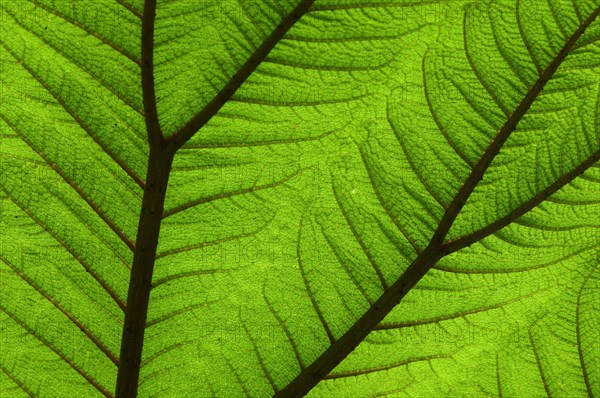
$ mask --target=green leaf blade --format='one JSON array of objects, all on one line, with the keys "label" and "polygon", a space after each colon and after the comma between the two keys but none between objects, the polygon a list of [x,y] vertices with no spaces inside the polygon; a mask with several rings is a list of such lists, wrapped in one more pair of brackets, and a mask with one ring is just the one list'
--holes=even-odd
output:
[{"label": "green leaf blade", "polygon": [[372,2],[168,2],[119,0],[96,3],[13,2],[1,4],[0,47],[0,223],[2,345],[10,348],[0,357],[1,395],[162,396],[461,396],[552,396],[597,394],[597,263],[599,129],[598,6],[596,1]]},{"label": "green leaf blade", "polygon": [[[598,261],[598,211],[595,204],[556,203],[553,199],[560,197],[576,202],[578,197],[573,188],[582,184],[594,191],[598,190],[598,181],[587,181],[599,173],[591,169],[534,210],[528,213],[512,225],[465,250],[444,258],[419,283],[362,344],[320,384],[308,396],[369,396],[381,393],[401,397],[424,391],[437,395],[462,396],[469,394],[500,396],[561,396],[594,394],[597,384],[589,377],[592,373],[580,365],[580,356],[594,368],[597,364],[591,342],[579,344],[583,335],[595,333],[595,312],[585,308],[592,298]],[[555,225],[561,219],[564,226]],[[566,243],[577,240],[577,245]]]}]

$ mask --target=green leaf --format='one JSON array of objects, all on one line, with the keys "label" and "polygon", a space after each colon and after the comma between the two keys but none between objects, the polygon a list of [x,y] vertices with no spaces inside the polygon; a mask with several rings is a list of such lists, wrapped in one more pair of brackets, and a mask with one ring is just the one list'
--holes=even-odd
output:
[{"label": "green leaf", "polygon": [[309,395],[326,397],[337,396],[505,396],[528,397],[553,396],[595,396],[598,390],[598,345],[600,315],[597,308],[599,285],[598,263],[600,259],[598,184],[600,180],[600,168],[594,166],[560,191],[505,229],[441,260],[348,358]]},{"label": "green leaf", "polygon": [[600,3],[596,0],[373,1],[339,0],[179,0],[103,0],[89,1],[13,0],[0,2],[0,396],[105,397],[227,397],[514,396],[599,396],[600,132]]}]

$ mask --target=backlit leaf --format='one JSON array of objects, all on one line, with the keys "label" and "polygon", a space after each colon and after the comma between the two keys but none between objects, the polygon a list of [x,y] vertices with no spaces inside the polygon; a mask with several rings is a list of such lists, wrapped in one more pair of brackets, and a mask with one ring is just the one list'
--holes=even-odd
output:
[{"label": "backlit leaf", "polygon": [[600,396],[600,274],[600,25],[598,0],[371,1],[343,0],[1,0],[0,5],[0,391],[2,397],[247,397],[496,396],[521,397]]}]

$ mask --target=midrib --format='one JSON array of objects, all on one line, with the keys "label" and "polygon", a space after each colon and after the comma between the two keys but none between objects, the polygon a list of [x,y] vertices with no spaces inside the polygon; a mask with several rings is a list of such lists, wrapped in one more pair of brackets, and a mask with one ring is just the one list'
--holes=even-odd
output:
[{"label": "midrib", "polygon": [[[448,207],[427,247],[422,251],[401,276],[365,313],[341,338],[333,343],[318,359],[305,369],[283,389],[275,394],[276,398],[300,397],[306,394],[324,378],[366,338],[387,315],[440,259],[451,253],[453,246],[443,244],[445,238],[465,203],[504,144],[545,86],[573,48],[577,41],[600,13],[600,6],[581,24],[542,73],[507,120],[476,164]],[[487,231],[467,243],[472,244],[506,226],[500,222],[495,231]],[[600,158],[600,152],[596,152],[584,164],[589,167]],[[536,196],[533,200],[543,200],[547,195]],[[548,188],[549,192],[560,189],[554,185]],[[579,174],[570,173],[566,176],[574,178]],[[561,179],[563,186],[571,180]],[[517,210],[530,207],[526,203]],[[577,168],[576,171],[582,173],[586,169]]]},{"label": "midrib", "polygon": [[249,58],[212,101],[208,104],[178,131],[169,137],[165,138],[159,123],[154,81],[154,30],[157,0],[145,0],[142,22],[142,57],[141,72],[144,110],[150,153],[148,161],[147,176],[143,185],[144,191],[138,226],[122,336],[116,390],[116,398],[136,398],[149,300],[152,285],[152,278],[169,177],[173,160],[177,151],[212,118],[250,76],[275,46],[289,30],[310,8],[315,0],[304,0],[287,16],[281,22]]},{"label": "midrib", "polygon": [[[136,240],[121,346],[116,391],[117,398],[136,398],[153,270],[171,165],[176,152],[213,117],[247,79],[301,16],[308,11],[314,0],[302,1],[276,28],[209,104],[172,136],[165,138],[159,124],[155,92],[153,62],[153,41],[156,0],[146,0],[142,26],[142,82],[144,106],[150,153]],[[510,135],[586,29],[600,13],[600,6],[579,27],[544,71],[506,122],[472,170],[446,211],[428,246],[417,257],[404,273],[342,337],[331,345],[318,359],[305,369],[289,384],[282,390],[276,393],[275,397],[296,397],[305,395],[321,380],[327,376],[342,360],[360,344],[364,339],[440,259],[450,253],[450,245],[444,243],[444,239],[462,208]],[[470,244],[482,239],[483,235],[477,239],[471,239]],[[565,178],[562,185],[571,181]],[[486,231],[486,236],[496,231]],[[600,156],[597,152],[593,158]]]}]

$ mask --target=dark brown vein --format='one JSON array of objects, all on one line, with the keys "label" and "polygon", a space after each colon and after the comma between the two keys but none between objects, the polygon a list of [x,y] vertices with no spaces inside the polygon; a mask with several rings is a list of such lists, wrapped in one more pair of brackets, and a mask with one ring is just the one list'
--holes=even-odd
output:
[{"label": "dark brown vein", "polygon": [[586,40],[581,40],[575,47],[574,45],[574,50],[578,50],[584,47],[594,43],[598,41],[600,41],[600,36],[596,37],[593,37]]},{"label": "dark brown vein", "polygon": [[[441,258],[447,254],[447,248],[443,246],[445,237],[459,214],[463,206],[506,141],[540,93],[570,52],[579,38],[600,13],[599,6],[578,28],[543,72],[497,134],[472,170],[448,207],[427,247],[419,255],[400,277],[356,322],[352,327],[326,350],[317,359],[282,390],[275,395],[276,398],[304,396],[320,381],[324,378],[345,358],[349,355],[437,262]],[[568,181],[562,181],[564,186]]]},{"label": "dark brown vein", "polygon": [[[256,235],[260,232],[267,228],[272,221],[275,217],[275,214],[270,219],[265,222],[262,226],[257,229],[253,231],[232,236],[218,239],[213,241],[203,242],[190,246],[173,249],[163,252],[157,254],[156,259],[162,258],[176,254],[190,251],[199,249],[210,246],[217,245],[230,241],[241,239]],[[190,273],[179,274],[183,277]]]},{"label": "dark brown vein", "polygon": [[189,340],[176,343],[160,350],[148,357],[142,361],[141,366],[143,367],[165,354],[176,349],[189,344],[197,343],[197,338],[192,339],[194,340]]},{"label": "dark brown vein", "polygon": [[113,395],[97,381],[88,374],[81,368],[70,358],[68,357],[48,340],[43,337],[39,331],[37,332],[31,328],[24,322],[13,314],[9,312],[1,305],[0,309],[17,324],[22,328],[26,330],[29,335],[34,337],[59,357],[62,361],[66,363],[98,391],[108,398],[113,398]]},{"label": "dark brown vein", "polygon": [[178,148],[184,144],[218,112],[222,107],[265,59],[270,52],[280,41],[301,16],[305,14],[312,5],[315,0],[303,0],[298,5],[291,13],[284,18],[281,22],[259,47],[255,51],[231,79],[215,97],[212,101],[208,104],[187,123],[173,135],[167,141]]},{"label": "dark brown vein", "polygon": [[64,248],[68,251],[70,255],[80,263],[86,272],[96,280],[100,286],[104,289],[120,308],[125,312],[125,305],[121,299],[111,287],[107,283],[82,257],[78,255],[74,249],[68,244],[31,212],[21,205],[9,192],[4,189],[3,191],[9,199],[25,213],[31,219],[39,226],[43,229],[56,241]]},{"label": "dark brown vein", "polygon": [[[402,393],[406,394],[407,385],[402,388],[398,388],[389,390],[385,390],[382,392],[377,393],[373,395],[370,395],[366,398],[379,398],[383,397],[388,398],[391,396],[402,395]],[[448,393],[447,396],[451,396]]]},{"label": "dark brown vein", "polygon": [[376,262],[372,254],[364,242],[351,220],[349,215],[343,206],[340,198],[335,187],[333,175],[331,175],[332,187],[332,192],[337,205],[341,213],[355,240],[360,246],[362,251],[365,255],[376,273],[379,280],[384,290],[388,288],[388,284],[379,266]]},{"label": "dark brown vein", "polygon": [[407,241],[408,241],[413,248],[416,253],[419,254],[421,250],[414,240],[405,230],[396,218],[392,213],[391,210],[383,198],[382,195],[375,182],[375,177],[371,169],[368,164],[364,149],[357,143],[363,164],[368,175],[370,183],[375,194],[381,206],[385,211],[388,217]]},{"label": "dark brown vein", "polygon": [[2,256],[0,254],[0,261],[4,262],[11,269],[26,283],[49,302],[64,315],[88,337],[118,368],[119,365],[118,358],[102,343],[98,337],[93,334],[90,330],[77,319],[65,308],[52,297],[42,289],[28,277],[24,273],[19,271],[15,266]]},{"label": "dark brown vein", "polygon": [[36,396],[26,387],[24,383],[19,380],[6,368],[1,364],[0,365],[0,370],[10,379],[24,392],[31,398],[35,398]]},{"label": "dark brown vein", "polygon": [[369,305],[373,305],[373,300],[369,296],[360,282],[356,277],[355,273],[347,267],[347,261],[344,260],[339,252],[341,250],[329,237],[324,230],[323,225],[319,224],[321,233],[325,241],[328,245],[338,262],[342,267],[355,286],[361,293],[364,298]]},{"label": "dark brown vein", "polygon": [[222,193],[201,198],[184,204],[168,210],[164,212],[162,217],[163,219],[198,205],[221,199],[229,198],[234,196],[257,192],[258,191],[277,187],[283,185],[291,179],[300,174],[301,170],[300,169],[289,176],[281,180],[268,184],[241,189],[237,191]]},{"label": "dark brown vein", "polygon": [[47,165],[59,175],[90,207],[133,252],[135,249],[134,244],[125,234],[102,210],[75,182],[68,178],[65,173],[42,152],[37,149],[28,138],[19,131],[13,124],[8,121],[4,115],[0,113],[0,119],[4,121],[33,151],[45,161]]},{"label": "dark brown vein", "polygon": [[543,28],[546,38],[546,40],[548,47],[552,47],[552,39],[553,35],[550,29],[546,20],[547,19],[541,19],[541,24]]},{"label": "dark brown vein", "polygon": [[306,367],[294,338],[289,329],[287,325],[274,308],[272,304],[267,297],[265,284],[263,282],[262,293],[263,298],[270,312],[277,321],[284,332],[291,347],[301,370],[305,369]]},{"label": "dark brown vein", "polygon": [[143,116],[143,112],[125,98],[106,82],[103,80],[96,74],[84,65],[86,64],[75,59],[70,58],[66,52],[58,46],[57,46],[40,34],[30,29],[19,20],[17,18],[11,11],[6,10],[7,13],[13,18],[14,22],[22,28],[36,37],[50,48],[83,71],[92,78],[118,98],[127,106],[137,113]]},{"label": "dark brown vein", "polygon": [[117,397],[132,398],[137,395],[137,383],[139,375],[139,369],[148,304],[161,220],[171,164],[175,153],[171,149],[160,146],[151,147],[148,165],[147,183],[143,198],[138,227],[137,231],[136,246],[129,285],[127,304],[127,309],[123,331],[120,360],[122,364],[117,381]]},{"label": "dark brown vein", "polygon": [[437,317],[429,319],[422,319],[414,321],[386,323],[381,323],[374,328],[374,330],[392,330],[436,323],[444,321],[462,318],[467,321],[466,316],[503,308],[508,305],[520,302],[520,301],[531,298],[540,293],[550,290],[551,289],[542,289],[531,293],[498,303],[491,305],[475,309],[462,311],[457,313]]},{"label": "dark brown vein", "polygon": [[579,21],[582,19],[581,11],[579,9],[577,0],[571,0],[572,5],[575,12]]},{"label": "dark brown vein", "polygon": [[[193,144],[185,145],[181,150],[196,149],[204,149],[227,148],[243,148],[263,146],[280,145],[298,144],[303,142],[318,141],[326,137],[339,131],[339,128],[334,130],[331,130],[316,136],[287,139],[271,140],[248,143],[221,143]],[[220,113],[220,117],[226,117],[226,116]]]},{"label": "dark brown vein", "polygon": [[301,249],[302,234],[302,230],[304,222],[305,214],[301,216],[300,224],[298,227],[298,233],[296,249],[296,256],[298,264],[299,269],[302,277],[303,282],[305,286],[308,297],[324,329],[331,344],[335,343],[335,339],[332,333],[316,300],[309,283],[307,277],[306,272],[303,265]]},{"label": "dark brown vein", "polygon": [[302,42],[325,43],[338,43],[361,42],[388,41],[399,40],[410,34],[417,32],[429,24],[423,24],[414,29],[409,30],[398,35],[390,35],[382,36],[368,35],[357,37],[338,37],[326,38],[312,37],[292,36],[290,35],[286,36],[285,40]]},{"label": "dark brown vein", "polygon": [[490,13],[490,9],[488,7],[487,13],[490,21],[494,43],[499,53],[502,58],[510,68],[512,72],[520,81],[523,85],[524,88],[528,87],[530,83],[527,79],[527,70],[523,68],[516,64],[513,55],[511,54],[514,50],[506,48],[499,39],[503,34],[501,30],[497,25],[496,21]]},{"label": "dark brown vein", "polygon": [[[240,10],[243,14],[247,15],[247,18],[253,26],[256,33],[261,40],[265,40],[262,27],[257,23],[255,19],[255,15],[251,12],[245,7],[245,2],[240,0],[236,0],[236,3]],[[243,35],[247,34],[246,29],[240,27],[240,30],[244,32]],[[251,43],[251,41],[248,42]]]},{"label": "dark brown vein", "polygon": [[325,65],[314,65],[306,63],[295,62],[269,57],[264,62],[280,65],[292,68],[297,68],[305,70],[311,70],[326,71],[339,72],[343,71],[347,72],[362,71],[374,71],[382,69],[388,66],[394,59],[393,57],[382,63],[376,65],[364,66],[347,66]]},{"label": "dark brown vein", "polygon": [[147,329],[155,325],[185,313],[192,312],[194,309],[206,307],[222,302],[222,300],[212,300],[214,301],[203,302],[197,303],[183,307],[178,310],[169,312],[169,313],[146,322],[146,329]]},{"label": "dark brown vein", "polygon": [[[429,198],[426,193],[418,192],[413,185],[403,180],[400,183],[404,192],[408,194],[417,204],[421,206],[422,211],[416,212],[411,212],[410,217],[410,222],[414,223],[415,220],[421,222],[423,226],[427,228],[427,233],[434,231],[436,226],[436,221],[439,217],[439,214],[437,214],[425,204]],[[423,211],[426,212],[429,217],[422,213]]]},{"label": "dark brown vein", "polygon": [[142,22],[141,43],[141,49],[142,57],[141,66],[142,88],[144,112],[149,146],[158,146],[164,144],[164,139],[158,117],[157,102],[155,93],[154,74],[154,28],[156,13],[156,0],[145,1],[144,17]]},{"label": "dark brown vein", "polygon": [[498,392],[498,397],[501,398],[503,397],[502,389],[502,385],[500,375],[499,356],[497,352],[496,355],[495,361],[496,369],[496,380]]},{"label": "dark brown vein", "polygon": [[122,334],[118,373],[116,387],[116,397],[121,398],[135,398],[137,394],[141,360],[152,279],[166,192],[172,163],[176,149],[165,144],[158,119],[154,85],[153,44],[154,26],[156,11],[156,0],[146,0],[144,8],[144,18],[142,24],[142,68],[141,75],[146,126],[150,151],[148,160],[147,175],[137,231],[136,244],[128,290],[127,307]]},{"label": "dark brown vein", "polygon": [[[494,112],[494,110],[484,110],[480,105],[481,101],[472,94],[468,87],[463,87],[462,81],[458,81],[451,76],[445,77],[445,79],[452,84],[452,85],[461,96],[466,104],[478,115],[480,119],[493,129],[496,130],[498,126],[495,119],[504,120],[506,119],[507,115],[503,113],[500,108],[500,112]],[[483,132],[483,129],[477,126],[476,121],[473,121],[469,118],[465,121],[470,124],[478,131]],[[505,81],[504,84],[509,84],[509,81]],[[465,111],[461,109],[461,113]]]},{"label": "dark brown vein", "polygon": [[[340,300],[342,305],[346,311],[346,313],[352,317],[355,313],[356,307],[351,308],[349,304],[349,300],[344,299],[346,295],[340,291],[340,289],[339,284],[333,284],[332,287],[335,291],[337,295]],[[342,312],[341,311],[337,314],[341,314]]]},{"label": "dark brown vein", "polygon": [[243,381],[238,373],[231,363],[227,360],[223,361],[225,362],[227,366],[235,377],[239,387],[243,390],[245,397],[249,397],[248,398],[252,397],[246,386],[244,381]]},{"label": "dark brown vein", "polygon": [[[564,256],[542,264],[520,268],[507,268],[503,267],[498,269],[479,269],[475,270],[463,269],[454,269],[436,264],[434,267],[436,270],[458,274],[498,274],[521,273],[546,268],[565,261],[578,255],[597,248],[597,244],[592,246],[580,248],[575,251]],[[477,243],[484,245],[485,239]],[[506,242],[512,245],[516,245],[514,242]],[[496,251],[497,253],[502,254],[501,252]],[[522,243],[520,246],[524,246]]]},{"label": "dark brown vein", "polygon": [[143,19],[143,14],[125,1],[123,0],[117,0],[115,1],[124,7],[124,8],[128,10],[134,15],[140,19]]},{"label": "dark brown vein", "polygon": [[150,147],[150,155],[148,163],[148,172],[137,232],[136,245],[130,278],[127,301],[127,307],[121,343],[120,366],[117,379],[116,394],[118,398],[135,398],[137,393],[139,374],[148,306],[161,222],[169,175],[172,162],[175,152],[172,147],[158,145]]},{"label": "dark brown vein", "polygon": [[561,199],[554,197],[550,197],[545,201],[563,205],[576,206],[588,206],[600,204],[600,200],[584,200],[578,201]]},{"label": "dark brown vein", "polygon": [[500,100],[494,93],[484,79],[476,65],[470,53],[468,42],[469,43],[467,28],[467,24],[469,7],[468,9],[464,12],[463,21],[463,46],[466,58],[470,67],[477,79],[480,84],[485,90],[489,96],[494,102],[496,105],[502,112],[505,117],[509,117],[509,111],[505,107]]},{"label": "dark brown vein", "polygon": [[[594,115],[594,129],[596,132],[600,131],[600,83],[599,81],[598,88],[598,92],[596,101],[596,105]],[[596,164],[594,167],[598,167]],[[597,182],[599,181],[594,181]]]},{"label": "dark brown vein", "polygon": [[165,140],[158,118],[154,79],[154,36],[157,0],[145,0],[142,29],[141,52],[142,56],[141,69],[143,98],[146,127],[150,149],[144,193],[137,232],[132,270],[130,277],[126,311],[121,342],[120,363],[117,379],[116,394],[118,398],[135,398],[137,394],[142,352],[153,273],[168,182],[175,153],[203,126],[213,117],[255,70],[273,48],[312,4],[314,0],[301,2],[292,13],[285,18],[210,103],[171,137]]},{"label": "dark brown vein", "polygon": [[[160,368],[156,371],[149,374],[145,375],[144,379],[140,382],[140,387],[153,379],[154,379],[161,375],[172,371],[176,369],[181,369],[188,365],[184,362],[178,362],[176,365],[167,367],[168,366],[164,366]],[[158,396],[154,394],[149,397],[154,397]],[[159,382],[154,384],[156,384],[161,385],[160,380]],[[153,388],[149,388],[150,390]]]},{"label": "dark brown vein", "polygon": [[429,361],[436,359],[447,359],[451,357],[450,355],[432,355],[432,356],[412,358],[398,362],[382,366],[380,366],[362,370],[341,372],[329,374],[325,379],[334,379],[364,375],[377,372],[390,370],[399,367],[408,365],[412,363],[418,362]]},{"label": "dark brown vein", "polygon": [[353,101],[358,101],[367,97],[367,94],[363,94],[343,99],[323,99],[311,101],[275,101],[263,100],[256,98],[245,98],[238,96],[230,99],[229,102],[235,102],[260,105],[262,106],[281,107],[314,107],[318,105],[333,104],[340,104],[349,103]]},{"label": "dark brown vein", "polygon": [[36,0],[27,0],[35,5],[48,12],[82,30],[88,34],[94,37],[115,50],[133,62],[137,65],[140,65],[140,61],[113,42],[95,32],[91,29],[86,26],[47,6],[43,4]]},{"label": "dark brown vein", "polygon": [[547,5],[555,24],[558,28],[561,33],[563,38],[569,37],[568,36],[568,32],[566,32],[560,21],[556,12],[555,6],[553,5],[551,0],[546,0]]},{"label": "dark brown vein", "polygon": [[533,229],[551,231],[571,231],[576,229],[587,228],[600,228],[600,225],[589,223],[590,224],[582,223],[574,224],[570,226],[561,226],[539,225],[533,222],[525,219],[516,219],[513,224]]},{"label": "dark brown vein", "polygon": [[58,94],[53,91],[41,77],[36,74],[31,68],[10,49],[5,44],[1,39],[0,44],[15,60],[17,60],[20,64],[56,101],[71,117],[94,141],[113,161],[117,164],[142,188],[144,188],[144,182],[132,169],[101,141],[97,135],[93,133],[91,129],[85,124],[83,120],[78,117],[67,105]]},{"label": "dark brown vein", "polygon": [[238,314],[239,322],[240,322],[245,333],[252,346],[260,367],[270,384],[276,394],[279,390],[276,384],[265,363],[264,359],[261,354],[257,344],[255,340],[248,329],[242,318],[241,313],[241,306]]},{"label": "dark brown vein", "polygon": [[593,398],[594,394],[591,383],[589,377],[589,373],[584,356],[583,348],[581,340],[581,297],[585,288],[585,286],[588,282],[592,275],[597,269],[593,269],[586,277],[582,284],[577,295],[576,312],[576,318],[575,322],[576,326],[577,344],[578,353],[584,380],[589,397]]},{"label": "dark brown vein", "polygon": [[398,3],[389,2],[385,3],[379,2],[351,3],[353,4],[336,4],[335,2],[330,5],[316,6],[312,12],[335,11],[346,11],[355,9],[372,8],[401,8],[428,5],[438,4],[443,3],[444,0],[432,0],[430,1],[404,2]]},{"label": "dark brown vein", "polygon": [[562,176],[552,184],[532,198],[507,215],[499,219],[495,222],[469,235],[464,236],[444,244],[444,251],[448,254],[459,250],[481,240],[486,237],[502,229],[549,198],[553,194],[579,176],[592,165],[596,162],[600,160],[600,151],[598,151],[570,172]]},{"label": "dark brown vein", "polygon": [[400,133],[395,127],[391,119],[389,112],[389,104],[386,104],[386,115],[388,124],[393,132],[396,139],[404,154],[404,156],[413,173],[432,198],[434,198],[436,201],[444,210],[447,209],[447,205],[432,188],[427,182],[424,177],[421,173],[419,169],[415,164],[404,142]]},{"label": "dark brown vein", "polygon": [[[152,288],[155,289],[160,286],[166,283],[176,280],[196,276],[209,275],[213,275],[221,273],[229,273],[237,271],[244,269],[244,267],[234,267],[236,268],[220,269],[197,270],[195,271],[183,272],[178,274],[170,275],[158,280],[153,283]],[[229,239],[234,240],[235,239]]]},{"label": "dark brown vein", "polygon": [[537,70],[538,74],[542,74],[542,68],[537,58],[533,52],[533,49],[530,43],[525,34],[523,27],[523,23],[521,19],[521,15],[520,11],[521,5],[521,0],[517,0],[515,12],[515,16],[519,33],[532,62]]},{"label": "dark brown vein", "polygon": [[61,195],[62,191],[53,189],[51,186],[45,191],[61,205],[83,226],[89,231],[91,235],[95,237],[108,249],[117,257],[128,271],[131,269],[129,262],[124,258],[110,242],[106,240],[106,237],[93,227],[89,220],[84,217],[85,215],[81,213],[77,202],[73,203],[69,203],[65,197]]},{"label": "dark brown vein", "polygon": [[[544,374],[542,365],[540,361],[539,355],[535,346],[534,339],[532,332],[532,328],[530,328],[528,332],[529,340],[531,347],[535,360],[539,374],[547,396],[548,398],[552,397],[549,387],[549,385]],[[536,323],[532,327],[538,324]]]}]

